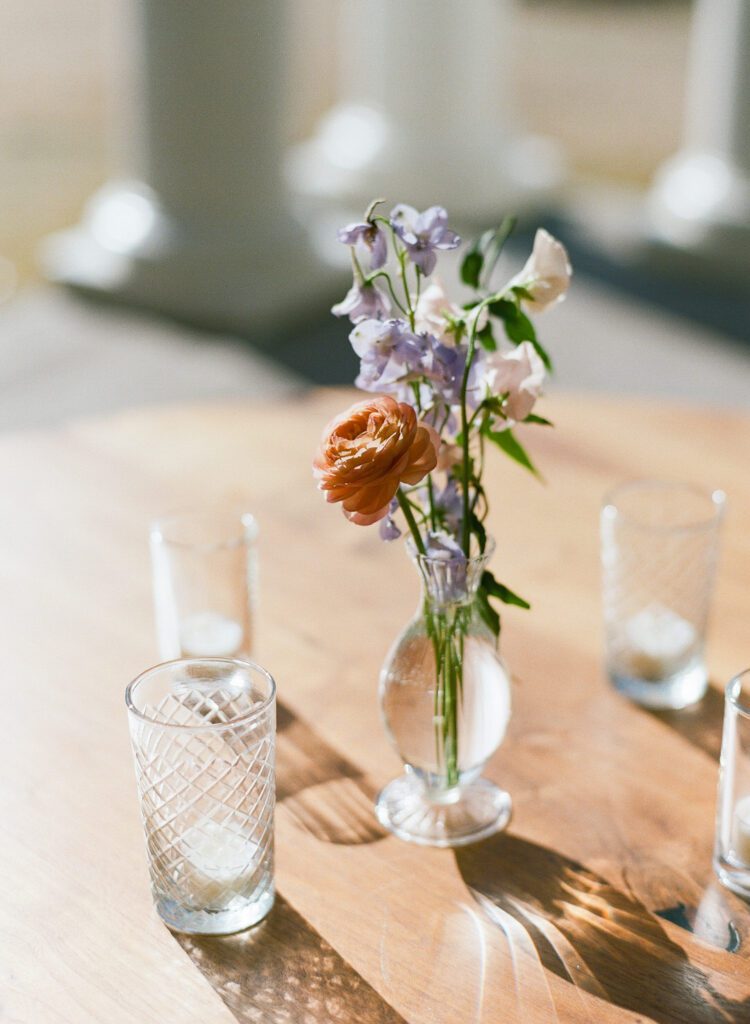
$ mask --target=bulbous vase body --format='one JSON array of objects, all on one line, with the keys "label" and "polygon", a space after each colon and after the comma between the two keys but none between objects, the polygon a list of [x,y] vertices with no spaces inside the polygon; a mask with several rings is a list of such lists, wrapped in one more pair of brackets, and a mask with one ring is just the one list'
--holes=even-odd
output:
[{"label": "bulbous vase body", "polygon": [[386,730],[405,767],[405,774],[389,784],[379,796],[377,809],[380,822],[402,838],[427,845],[455,846],[474,841],[505,826],[510,816],[510,796],[480,776],[484,766],[502,743],[511,713],[510,676],[497,649],[496,637],[484,620],[478,590],[491,551],[460,564],[422,555],[413,555],[422,581],[422,597],[415,616],[398,637],[385,660],[380,677],[380,702]]}]

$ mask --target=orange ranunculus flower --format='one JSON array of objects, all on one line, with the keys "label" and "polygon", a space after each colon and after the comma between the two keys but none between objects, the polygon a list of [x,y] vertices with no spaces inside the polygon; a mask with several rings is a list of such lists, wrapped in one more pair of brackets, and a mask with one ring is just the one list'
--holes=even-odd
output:
[{"label": "orange ranunculus flower", "polygon": [[341,501],[345,517],[359,525],[371,525],[384,517],[401,483],[415,484],[436,467],[440,438],[433,428],[417,420],[416,412],[412,407],[389,396],[378,396],[354,405],[334,419],[325,429],[313,465],[318,484],[329,502]]}]

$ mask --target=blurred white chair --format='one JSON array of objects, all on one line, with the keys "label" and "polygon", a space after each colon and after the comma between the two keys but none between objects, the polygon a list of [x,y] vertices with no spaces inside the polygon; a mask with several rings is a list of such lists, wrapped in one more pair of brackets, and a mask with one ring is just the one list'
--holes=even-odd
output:
[{"label": "blurred white chair", "polygon": [[716,267],[722,273],[737,278],[750,279],[750,78],[750,0],[696,0],[693,25],[686,105],[684,148],[666,163],[657,174],[649,199],[649,227],[658,242]]},{"label": "blurred white chair", "polygon": [[130,5],[133,90],[123,118],[131,126],[127,143],[132,180],[110,182],[90,200],[80,225],[46,240],[43,266],[51,279],[214,328],[256,330],[297,317],[331,285],[331,272],[311,254],[304,229],[294,220],[282,170],[286,139],[283,113],[286,3],[281,0],[133,0]]},{"label": "blurred white chair", "polygon": [[461,221],[484,221],[509,211],[521,212],[547,198],[563,177],[559,148],[550,140],[526,135],[516,122],[513,99],[513,29],[515,0],[345,0],[338,0],[338,101],[322,118],[312,138],[292,151],[287,165],[289,179],[296,193],[324,209],[333,205],[361,211],[375,195],[422,206],[440,201]]}]

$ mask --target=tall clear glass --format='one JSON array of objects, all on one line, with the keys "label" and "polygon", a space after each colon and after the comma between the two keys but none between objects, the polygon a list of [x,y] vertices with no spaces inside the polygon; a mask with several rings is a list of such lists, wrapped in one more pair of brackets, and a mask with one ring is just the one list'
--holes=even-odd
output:
[{"label": "tall clear glass", "polygon": [[150,534],[157,635],[161,657],[166,660],[184,657],[249,657],[252,653],[257,564],[256,553],[257,523],[249,513],[230,505],[219,505],[167,516],[153,524]]},{"label": "tall clear glass", "polygon": [[683,708],[702,698],[708,683],[703,651],[718,550],[719,533],[726,497],[719,489],[709,492],[689,484],[645,479],[620,486],[605,499],[601,517],[601,544],[606,654],[606,664],[611,681],[618,690],[636,702],[651,708]]},{"label": "tall clear glass", "polygon": [[714,856],[714,866],[721,883],[744,897],[750,897],[750,670],[745,670],[728,684],[725,694],[725,708],[717,802],[716,837]]},{"label": "tall clear glass", "polygon": [[153,895],[158,913],[169,927],[192,934],[228,934],[248,928],[266,916],[274,902],[273,857],[273,822],[275,795],[275,685],[271,676],[256,664],[227,659],[185,659],[161,664],[141,674],[126,689],[126,702]]}]

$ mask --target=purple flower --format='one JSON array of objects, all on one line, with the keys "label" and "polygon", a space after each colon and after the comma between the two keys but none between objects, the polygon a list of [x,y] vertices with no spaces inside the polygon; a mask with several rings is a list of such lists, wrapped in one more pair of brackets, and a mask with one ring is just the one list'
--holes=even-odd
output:
[{"label": "purple flower", "polygon": [[[400,384],[398,388],[393,390],[394,397],[400,402],[410,404],[424,412],[420,419],[426,420],[428,413],[432,410],[434,402],[434,394],[430,385],[421,380],[415,385],[413,381],[407,381]],[[415,394],[415,389],[419,395],[418,400]],[[431,419],[430,425],[435,426]]]},{"label": "purple flower", "polygon": [[[441,491],[433,485],[433,500],[438,521],[447,534],[459,536],[463,515],[463,502],[455,479],[449,476],[445,486]],[[411,499],[417,501],[426,514],[429,507],[429,493],[427,487],[422,486],[411,492]],[[437,542],[439,546],[442,542],[443,534],[441,533]]]},{"label": "purple flower", "polygon": [[431,559],[447,563],[465,563],[466,557],[457,540],[445,531],[437,531],[428,533],[426,548],[427,556]]},{"label": "purple flower", "polygon": [[392,391],[404,381],[421,376],[425,353],[425,341],[419,336],[410,331],[407,322],[401,319],[380,320],[369,319],[358,322],[348,337],[361,362],[360,373],[355,382],[357,387],[366,391]]},{"label": "purple flower", "polygon": [[461,387],[466,358],[466,351],[460,348],[444,345],[430,334],[430,349],[425,368],[425,374],[432,382],[435,389],[439,395],[448,405],[457,404],[460,400]]},{"label": "purple flower", "polygon": [[379,523],[379,535],[382,540],[388,542],[398,539],[403,533],[394,520],[393,516],[398,509],[398,501],[395,497],[391,502],[388,513]]},{"label": "purple flower", "polygon": [[438,603],[449,603],[462,602],[467,599],[467,562],[465,554],[455,538],[445,531],[428,532],[426,546],[426,559],[422,561],[423,572],[429,574],[428,589]]},{"label": "purple flower", "polygon": [[449,477],[445,487],[434,495],[435,507],[447,529],[454,534],[458,534],[463,518],[463,504],[462,497],[458,490],[454,477]]},{"label": "purple flower", "polygon": [[390,305],[385,295],[373,284],[360,283],[355,281],[344,299],[332,308],[331,312],[336,316],[348,315],[352,323],[356,323],[363,319],[387,317],[390,312]]},{"label": "purple flower", "polygon": [[338,231],[338,241],[351,246],[356,246],[360,253],[365,253],[368,257],[370,270],[374,270],[383,266],[387,259],[387,244],[386,235],[379,225],[367,222],[349,224]]},{"label": "purple flower", "polygon": [[443,207],[433,206],[420,213],[414,208],[405,204],[399,204],[391,211],[390,220],[394,230],[405,246],[410,259],[427,277],[433,270],[437,261],[436,250],[452,250],[460,244],[459,236],[447,228],[447,212]]},{"label": "purple flower", "polygon": [[[424,373],[432,383],[436,393],[447,406],[459,405],[461,399],[461,392],[468,351],[467,345],[453,346],[445,345],[433,336],[427,336],[430,343],[429,352],[424,364]],[[476,348],[467,383],[467,406],[474,409],[482,397],[482,374],[484,363],[484,351]]]}]

